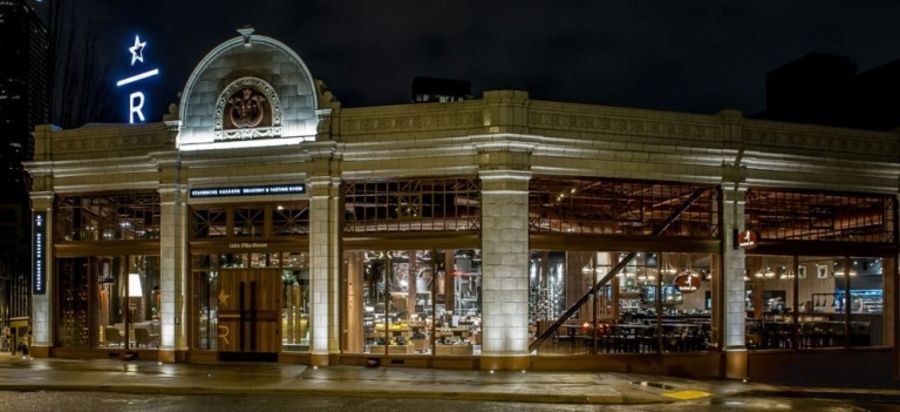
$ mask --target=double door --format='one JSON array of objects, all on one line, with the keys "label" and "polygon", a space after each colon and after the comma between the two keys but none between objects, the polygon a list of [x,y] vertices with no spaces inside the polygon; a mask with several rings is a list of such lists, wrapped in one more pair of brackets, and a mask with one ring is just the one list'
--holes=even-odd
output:
[{"label": "double door", "polygon": [[281,347],[281,326],[280,322],[281,298],[281,271],[277,269],[222,269],[219,274],[218,317],[218,344],[220,360],[255,361],[276,361]]}]

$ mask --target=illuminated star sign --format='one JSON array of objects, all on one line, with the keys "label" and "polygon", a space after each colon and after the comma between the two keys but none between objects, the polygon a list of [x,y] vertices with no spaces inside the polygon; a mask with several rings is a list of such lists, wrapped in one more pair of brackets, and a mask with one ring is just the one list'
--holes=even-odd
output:
[{"label": "illuminated star sign", "polygon": [[131,63],[132,67],[137,61],[144,62],[143,57],[143,50],[146,45],[146,41],[142,42],[140,40],[139,35],[135,35],[135,41],[134,46],[128,49],[132,53]]},{"label": "illuminated star sign", "polygon": [[[135,123],[135,118],[140,122],[145,122],[145,117],[142,110],[145,102],[145,94],[141,91],[134,91],[129,96],[129,123]],[[143,65],[144,61],[143,51],[147,44],[146,40],[141,41],[139,35],[135,35],[134,41],[134,45],[127,49],[131,55],[131,65],[132,67],[139,62]],[[115,86],[120,87],[159,75],[159,68],[153,68],[117,81]]]}]

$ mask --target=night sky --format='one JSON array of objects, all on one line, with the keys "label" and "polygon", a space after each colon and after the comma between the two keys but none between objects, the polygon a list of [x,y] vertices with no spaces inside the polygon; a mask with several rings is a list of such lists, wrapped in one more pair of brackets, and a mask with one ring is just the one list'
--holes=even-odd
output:
[{"label": "night sky", "polygon": [[109,62],[112,78],[125,71],[130,63],[128,50],[136,32],[149,41],[145,53],[148,64],[158,64],[164,75],[149,93],[154,94],[155,119],[183,87],[192,69],[213,46],[236,35],[235,28],[245,24],[254,26],[257,32],[283,41],[300,55],[316,78],[324,80],[346,107],[409,102],[410,84],[415,75],[471,79],[476,97],[483,90],[510,88],[528,90],[533,98],[708,113],[724,108],[738,108],[751,115],[764,109],[764,75],[771,69],[813,51],[849,56],[862,70],[900,58],[900,1],[757,0],[657,1],[401,1],[127,0],[77,0],[79,19],[98,32],[101,52]]}]

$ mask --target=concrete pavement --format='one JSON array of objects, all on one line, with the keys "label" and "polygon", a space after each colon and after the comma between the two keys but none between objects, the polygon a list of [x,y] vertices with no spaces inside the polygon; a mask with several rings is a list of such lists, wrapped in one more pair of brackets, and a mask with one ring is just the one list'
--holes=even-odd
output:
[{"label": "concrete pavement", "polygon": [[[317,369],[300,365],[222,363],[215,365],[164,364],[154,362],[107,359],[81,360],[0,358],[0,391],[62,391],[107,392],[178,395],[207,394],[252,394],[421,399],[441,399],[564,404],[653,404],[668,403],[714,396],[780,396],[787,395],[816,397],[811,388],[787,388],[730,381],[711,381],[631,374],[579,372],[499,372],[396,368],[371,368],[340,366]],[[900,391],[863,391],[863,395],[900,400]],[[829,397],[857,393],[832,390]]]}]

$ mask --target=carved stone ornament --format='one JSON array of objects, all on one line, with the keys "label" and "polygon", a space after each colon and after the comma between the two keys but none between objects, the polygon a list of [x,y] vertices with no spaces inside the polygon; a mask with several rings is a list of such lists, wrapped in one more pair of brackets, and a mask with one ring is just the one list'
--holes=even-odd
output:
[{"label": "carved stone ornament", "polygon": [[244,77],[234,81],[223,90],[217,101],[215,115],[215,141],[240,140],[249,140],[261,138],[274,138],[281,137],[282,130],[281,125],[282,112],[280,99],[272,86],[264,80],[253,77]]}]

